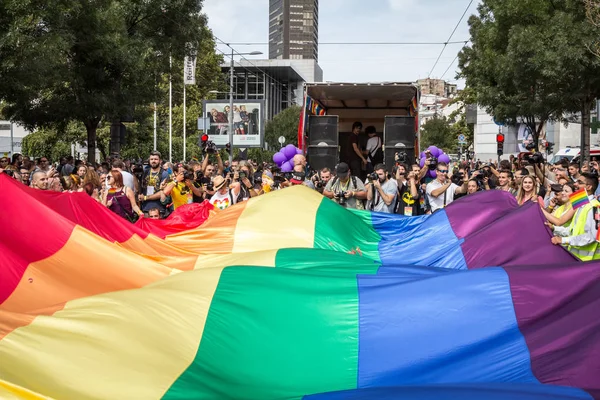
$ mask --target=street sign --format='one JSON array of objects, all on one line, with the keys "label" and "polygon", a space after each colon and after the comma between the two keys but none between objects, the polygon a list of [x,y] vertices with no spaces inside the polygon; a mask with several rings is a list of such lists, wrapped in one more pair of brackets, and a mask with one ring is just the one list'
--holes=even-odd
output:
[{"label": "street sign", "polygon": [[459,144],[466,144],[466,139],[465,135],[461,134],[458,136],[458,140]]},{"label": "street sign", "polygon": [[285,142],[285,138],[284,136],[280,136],[278,139],[278,141],[282,146]]}]

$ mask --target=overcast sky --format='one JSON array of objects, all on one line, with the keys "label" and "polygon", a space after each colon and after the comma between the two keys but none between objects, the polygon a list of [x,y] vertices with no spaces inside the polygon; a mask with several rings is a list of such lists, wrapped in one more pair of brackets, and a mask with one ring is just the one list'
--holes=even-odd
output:
[{"label": "overcast sky", "polygon": [[[456,25],[470,0],[319,0],[319,39],[320,43],[333,42],[445,42]],[[325,81],[371,82],[384,81],[411,81],[428,76],[441,50],[444,45],[334,45],[320,44],[318,64],[323,68]],[[204,9],[208,17],[208,23],[216,37],[226,42],[259,42],[265,45],[234,46],[238,52],[262,51],[265,55],[246,58],[268,58],[268,0],[204,0]],[[457,61],[450,65],[463,44],[449,44],[431,75],[438,78],[450,67],[443,79],[456,83]],[[469,39],[467,19],[475,13],[478,1],[474,1],[451,41],[463,41]],[[225,45],[218,45],[219,49],[227,52]]]}]

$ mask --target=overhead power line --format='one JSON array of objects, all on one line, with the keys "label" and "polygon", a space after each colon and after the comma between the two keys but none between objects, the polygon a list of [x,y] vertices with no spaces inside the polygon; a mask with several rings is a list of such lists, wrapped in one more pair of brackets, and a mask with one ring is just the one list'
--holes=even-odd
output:
[{"label": "overhead power line", "polygon": [[[456,44],[465,43],[465,41],[450,41],[446,42],[319,42],[318,45],[382,45],[441,45]],[[243,46],[268,45],[270,42],[228,42],[228,45]]]},{"label": "overhead power line", "polygon": [[458,22],[454,28],[448,39],[444,44],[437,59],[428,75],[428,79],[430,77],[438,63],[445,49],[449,43],[459,26],[469,9],[473,2],[473,0],[470,0],[469,4],[467,6]]},{"label": "overhead power line", "polygon": [[443,79],[446,74],[454,64],[458,58],[460,53],[460,51],[462,51],[467,44],[469,42],[465,42],[464,46],[457,52],[456,56],[444,72],[440,77],[440,79]]}]

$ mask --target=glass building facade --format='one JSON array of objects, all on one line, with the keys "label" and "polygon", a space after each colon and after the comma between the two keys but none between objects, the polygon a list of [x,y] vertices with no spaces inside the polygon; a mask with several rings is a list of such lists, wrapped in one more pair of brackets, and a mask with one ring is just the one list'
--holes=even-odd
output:
[{"label": "glass building facade", "polygon": [[[255,99],[265,100],[265,120],[270,120],[280,112],[292,105],[301,103],[302,99],[302,89],[304,81],[303,77],[290,65],[269,66],[267,65],[256,65],[257,61],[253,61],[252,64],[248,63],[248,65],[236,63],[234,70],[234,99],[239,100],[246,99],[250,100]],[[229,77],[230,67],[223,65],[222,68],[227,86],[229,86]],[[225,93],[219,93],[217,99],[228,99],[229,95]]]},{"label": "glass building facade", "polygon": [[318,61],[318,0],[270,0],[269,5],[269,59],[310,59]]}]

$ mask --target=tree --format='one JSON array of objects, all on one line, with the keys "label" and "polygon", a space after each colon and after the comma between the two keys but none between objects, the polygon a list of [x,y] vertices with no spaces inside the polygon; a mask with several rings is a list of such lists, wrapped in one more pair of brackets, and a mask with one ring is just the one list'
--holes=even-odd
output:
[{"label": "tree", "polygon": [[[72,121],[80,121],[86,128],[89,161],[94,161],[98,127],[101,121],[111,122],[133,114],[136,106],[146,107],[150,102],[157,100],[156,82],[170,70],[169,57],[177,63],[196,48],[199,55],[214,54],[214,44],[210,30],[206,26],[206,18],[202,12],[202,0],[99,0],[91,4],[81,0],[4,0],[0,5],[0,97],[4,102],[3,114],[7,118],[21,123],[30,129],[43,128],[63,129]],[[218,67],[212,63],[208,70]]]},{"label": "tree", "polygon": [[585,9],[581,0],[566,0],[559,2],[540,0],[483,0],[478,9],[478,15],[471,17],[469,21],[472,44],[464,48],[459,55],[460,76],[466,78],[467,86],[473,89],[477,102],[498,120],[510,124],[525,123],[532,131],[534,143],[538,146],[539,135],[546,122],[564,120],[565,112],[575,110],[582,112],[582,130],[589,129],[589,113],[591,101],[598,93],[597,81],[600,70],[597,62],[593,61],[587,46],[590,38],[597,37],[596,28],[585,20]]},{"label": "tree", "polygon": [[443,149],[448,152],[455,148],[457,144],[457,135],[453,130],[449,121],[445,116],[440,117],[436,115],[421,126],[421,138],[422,148],[426,148],[432,145]]},{"label": "tree", "polygon": [[279,149],[281,145],[279,144],[278,139],[281,135],[285,137],[285,144],[293,144],[297,146],[297,137],[299,120],[302,107],[294,105],[279,113],[270,121],[265,125],[265,140],[271,149]]}]

